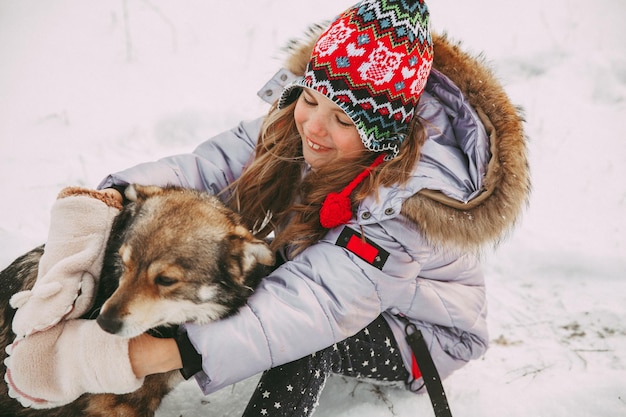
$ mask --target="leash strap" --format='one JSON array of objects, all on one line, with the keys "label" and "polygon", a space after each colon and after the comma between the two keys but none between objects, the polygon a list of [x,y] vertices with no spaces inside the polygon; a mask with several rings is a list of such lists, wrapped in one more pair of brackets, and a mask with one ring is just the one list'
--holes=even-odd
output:
[{"label": "leash strap", "polygon": [[403,318],[406,324],[405,329],[406,339],[414,354],[422,375],[423,380],[430,398],[434,411],[436,417],[452,417],[452,415],[440,377],[429,351],[424,338],[421,332],[414,324],[409,322],[407,318]]}]

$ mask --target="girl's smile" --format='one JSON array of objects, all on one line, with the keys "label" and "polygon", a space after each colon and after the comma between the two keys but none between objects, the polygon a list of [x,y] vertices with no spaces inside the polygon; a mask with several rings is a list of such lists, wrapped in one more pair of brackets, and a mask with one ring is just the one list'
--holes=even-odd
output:
[{"label": "girl's smile", "polygon": [[318,144],[307,138],[306,139],[307,143],[313,150],[317,151],[321,151],[329,149],[330,148],[327,148]]}]

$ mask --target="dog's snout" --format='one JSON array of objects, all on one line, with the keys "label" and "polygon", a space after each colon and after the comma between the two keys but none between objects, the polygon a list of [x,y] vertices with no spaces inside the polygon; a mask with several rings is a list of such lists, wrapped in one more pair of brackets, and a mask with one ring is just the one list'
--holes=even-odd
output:
[{"label": "dog's snout", "polygon": [[96,320],[99,326],[105,331],[112,334],[117,334],[121,329],[123,324],[122,320],[115,318],[110,317],[106,315],[100,314]]}]

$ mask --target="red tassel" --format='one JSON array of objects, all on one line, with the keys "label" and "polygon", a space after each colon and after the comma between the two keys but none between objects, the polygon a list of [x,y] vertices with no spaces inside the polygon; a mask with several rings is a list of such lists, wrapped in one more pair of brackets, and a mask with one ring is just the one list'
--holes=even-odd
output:
[{"label": "red tassel", "polygon": [[351,219],[353,215],[351,208],[351,204],[350,195],[354,190],[370,173],[372,169],[384,162],[385,154],[380,154],[371,165],[362,172],[349,184],[339,193],[330,193],[325,199],[320,210],[320,224],[325,228],[333,228],[348,223]]},{"label": "red tassel", "polygon": [[320,223],[325,228],[333,228],[346,223],[349,222],[352,217],[351,202],[348,196],[345,196],[339,193],[330,193],[325,199],[320,210]]}]

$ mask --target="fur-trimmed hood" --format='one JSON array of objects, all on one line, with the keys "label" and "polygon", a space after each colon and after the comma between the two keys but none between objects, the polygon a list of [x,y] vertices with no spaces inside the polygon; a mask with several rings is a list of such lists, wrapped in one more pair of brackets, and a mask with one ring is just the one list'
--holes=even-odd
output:
[{"label": "fur-trimmed hood", "polygon": [[[489,159],[485,162],[484,172],[479,173],[479,188],[466,199],[453,196],[435,187],[423,188],[402,201],[401,212],[415,223],[429,242],[437,246],[455,247],[466,250],[475,250],[487,244],[496,244],[513,228],[527,203],[530,192],[530,176],[526,150],[526,140],[523,129],[523,122],[519,109],[514,106],[492,72],[483,61],[464,52],[459,45],[448,40],[446,36],[433,35],[434,47],[434,61],[430,84],[446,83],[460,90],[460,100],[468,103],[484,128]],[[287,48],[289,55],[285,67],[297,76],[303,75],[316,40],[324,29],[324,25],[317,25],[311,29],[305,40],[291,42]],[[423,159],[420,163],[427,164]]]}]

